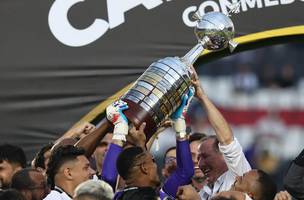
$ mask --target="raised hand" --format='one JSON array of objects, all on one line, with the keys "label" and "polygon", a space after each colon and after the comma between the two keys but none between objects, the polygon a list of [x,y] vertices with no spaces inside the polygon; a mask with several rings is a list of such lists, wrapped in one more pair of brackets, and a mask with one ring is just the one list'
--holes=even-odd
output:
[{"label": "raised hand", "polygon": [[131,144],[135,146],[139,146],[145,149],[146,140],[146,136],[144,132],[145,127],[146,127],[146,122],[142,123],[138,129],[134,126],[131,127],[127,136],[127,141]]},{"label": "raised hand", "polygon": [[126,117],[123,113],[124,110],[128,109],[128,107],[127,103],[121,100],[118,100],[108,106],[106,110],[107,118],[114,126],[113,136],[113,140],[119,140],[126,141],[126,136],[128,133],[128,121]]},{"label": "raised hand", "polygon": [[201,86],[199,78],[193,66],[190,66],[190,67],[192,74],[192,81],[191,79],[192,84],[195,89],[195,95],[194,93],[195,97],[197,97],[198,98],[204,95],[205,94],[204,91]]},{"label": "raised hand", "polygon": [[184,186],[180,186],[178,189],[176,196],[178,200],[201,200],[201,198],[200,198],[198,193],[196,192],[195,188],[194,188],[190,185],[186,185]]},{"label": "raised hand", "polygon": [[190,103],[195,92],[193,87],[190,87],[188,93],[184,95],[183,95],[181,104],[177,109],[171,116],[171,119],[174,121],[173,126],[175,130],[178,137],[183,138],[186,136],[186,126],[185,117]]}]

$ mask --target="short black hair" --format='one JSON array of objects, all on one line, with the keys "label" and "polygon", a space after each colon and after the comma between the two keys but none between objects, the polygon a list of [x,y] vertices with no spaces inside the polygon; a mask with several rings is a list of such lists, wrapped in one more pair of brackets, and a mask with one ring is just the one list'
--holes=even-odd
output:
[{"label": "short black hair", "polygon": [[8,144],[4,144],[0,145],[0,163],[4,161],[6,161],[12,164],[16,164],[21,166],[23,168],[27,167],[26,166],[26,157],[24,151],[19,147],[14,145]]},{"label": "short black hair", "polygon": [[236,200],[236,198],[232,196],[228,197],[220,196],[222,195],[218,195],[216,196],[211,198],[211,200]]},{"label": "short black hair", "polygon": [[29,174],[31,173],[29,172],[35,172],[42,173],[38,171],[38,170],[30,168],[25,168],[15,173],[12,178],[11,187],[12,188],[20,191],[21,190],[25,190],[27,189],[35,186],[35,184],[31,179]]},{"label": "short black hair", "polygon": [[214,135],[212,135],[204,137],[200,140],[201,142],[206,141],[210,139],[214,140],[213,144],[213,148],[216,152],[220,153],[219,148],[219,142],[218,138]]},{"label": "short black hair", "polygon": [[259,188],[261,192],[260,195],[261,195],[261,199],[259,200],[273,200],[277,192],[277,187],[275,183],[272,179],[268,174],[261,170],[257,170],[259,176],[258,181],[260,183]]},{"label": "short black hair", "polygon": [[70,161],[76,160],[78,156],[85,155],[85,150],[81,148],[76,147],[72,145],[68,145],[66,146],[61,146],[52,152],[48,165],[48,167],[47,172],[46,170],[48,184],[50,185],[51,189],[53,189],[55,185],[54,180],[55,176],[58,172],[61,166],[67,162]]},{"label": "short black hair", "polygon": [[0,200],[25,200],[25,199],[22,194],[18,191],[14,189],[7,189],[9,190],[5,190],[0,193]]},{"label": "short black hair", "polygon": [[127,180],[131,175],[130,173],[132,168],[135,166],[136,160],[139,155],[145,152],[144,151],[141,147],[129,147],[131,148],[124,149],[120,154],[117,159],[116,163],[116,167],[119,174],[124,180]]},{"label": "short black hair", "polygon": [[34,159],[34,167],[37,168],[39,167],[43,169],[46,169],[45,162],[44,154],[48,151],[53,147],[53,144],[51,143],[48,144],[43,146],[36,155]]},{"label": "short black hair", "polygon": [[190,133],[189,139],[189,143],[192,143],[194,141],[199,141],[207,136],[205,135],[207,134],[203,133],[196,132],[191,134]]}]

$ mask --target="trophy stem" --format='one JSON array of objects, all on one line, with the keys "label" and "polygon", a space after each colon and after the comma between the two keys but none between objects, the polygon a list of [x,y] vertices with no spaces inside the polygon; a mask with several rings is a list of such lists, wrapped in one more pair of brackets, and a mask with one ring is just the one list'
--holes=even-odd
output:
[{"label": "trophy stem", "polygon": [[190,50],[185,56],[180,59],[188,64],[186,65],[193,65],[197,59],[198,59],[202,52],[203,52],[204,48],[201,42],[200,42]]}]

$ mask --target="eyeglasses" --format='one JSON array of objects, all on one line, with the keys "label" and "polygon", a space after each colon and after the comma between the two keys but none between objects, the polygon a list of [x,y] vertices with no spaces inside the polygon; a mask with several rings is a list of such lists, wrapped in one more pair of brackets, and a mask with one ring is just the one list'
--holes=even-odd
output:
[{"label": "eyeglasses", "polygon": [[174,162],[176,162],[176,157],[170,156],[166,157],[165,158],[165,164],[170,164]]}]

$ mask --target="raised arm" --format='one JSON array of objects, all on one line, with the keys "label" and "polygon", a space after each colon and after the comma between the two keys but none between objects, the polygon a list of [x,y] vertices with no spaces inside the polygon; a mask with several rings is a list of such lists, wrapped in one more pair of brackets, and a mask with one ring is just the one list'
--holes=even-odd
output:
[{"label": "raised arm", "polygon": [[92,155],[99,143],[107,133],[110,126],[110,123],[104,118],[100,123],[101,125],[93,131],[90,133],[81,138],[75,145],[75,146],[79,147],[84,148],[86,153],[86,157],[90,157]]},{"label": "raised arm", "polygon": [[244,154],[241,146],[237,140],[234,140],[234,136],[230,127],[222,115],[212,102],[211,102],[207,96],[204,92],[200,85],[200,82],[196,73],[194,69],[193,70],[194,75],[193,80],[193,84],[196,90],[196,96],[204,108],[207,113],[208,120],[215,131],[217,138],[219,142],[219,150],[223,155],[227,166],[234,174],[234,176],[241,176],[245,173],[252,169],[251,168]]},{"label": "raised arm", "polygon": [[173,121],[173,126],[176,133],[176,149],[177,167],[175,171],[171,174],[164,184],[162,190],[168,195],[175,198],[178,188],[178,187],[189,184],[194,174],[194,167],[192,159],[188,137],[186,133],[186,128],[185,117],[187,110],[189,104],[194,92],[193,89],[190,89],[189,93],[183,97],[181,105],[175,112],[171,117]]},{"label": "raised arm", "polygon": [[123,146],[126,141],[126,137],[128,133],[128,121],[124,114],[123,115],[122,111],[128,109],[128,105],[125,102],[121,101],[117,101],[112,104],[108,106],[106,111],[107,113],[107,118],[114,126],[112,142],[110,145],[109,149],[106,154],[105,157],[101,174],[101,178],[105,181],[112,186],[113,190],[115,191],[118,174],[116,167],[116,161],[119,155],[123,149]]},{"label": "raised arm", "polygon": [[200,81],[196,72],[194,68],[192,66],[193,76],[192,83],[195,88],[195,95],[201,104],[204,108],[207,114],[209,122],[215,131],[217,137],[221,145],[226,145],[230,144],[233,140],[233,134],[230,127],[222,115],[212,102],[210,101],[208,97],[203,90],[200,84]]}]

